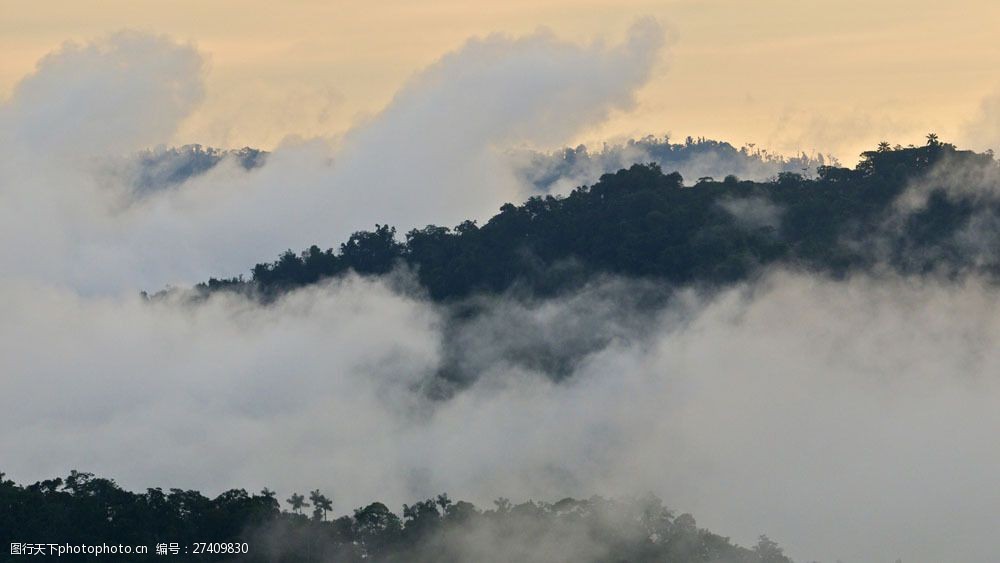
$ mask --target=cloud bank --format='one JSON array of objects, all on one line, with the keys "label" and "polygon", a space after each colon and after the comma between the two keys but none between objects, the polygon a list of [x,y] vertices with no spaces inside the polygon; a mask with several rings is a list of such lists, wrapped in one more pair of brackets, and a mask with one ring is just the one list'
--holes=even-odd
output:
[{"label": "cloud bank", "polygon": [[33,156],[49,161],[60,158],[104,156],[162,142],[173,134],[178,124],[204,97],[202,78],[204,60],[194,47],[175,43],[167,37],[131,32],[120,32],[84,45],[68,42],[39,61],[34,72],[18,83],[11,97],[0,109],[0,121],[3,125],[5,149],[19,148]]},{"label": "cloud bank", "polygon": [[336,143],[321,139],[290,141],[271,153],[266,165],[250,172],[235,162],[218,166],[175,189],[134,203],[126,171],[109,173],[105,159],[152,146],[168,137],[201,96],[203,59],[192,47],[135,33],[121,33],[84,46],[70,44],[44,59],[0,111],[4,153],[19,155],[6,163],[2,191],[4,206],[2,235],[35,241],[32,250],[5,249],[0,257],[14,272],[92,292],[107,293],[191,282],[212,275],[233,275],[290,247],[336,242],[379,221],[405,229],[434,222],[450,225],[471,217],[487,217],[505,202],[520,199],[524,189],[501,154],[508,144],[558,142],[616,110],[630,108],[635,92],[647,79],[664,43],[664,33],[653,20],[639,20],[621,45],[567,43],[544,31],[523,37],[494,36],[470,41],[410,79],[386,109]]},{"label": "cloud bank", "polygon": [[[378,497],[395,505],[443,491],[484,504],[497,497],[547,498],[656,492],[676,509],[695,512],[710,529],[725,529],[744,545],[763,532],[781,540],[792,556],[857,561],[988,561],[993,549],[986,543],[1000,497],[990,493],[1000,458],[992,444],[1000,422],[997,339],[1000,332],[997,290],[971,279],[962,285],[892,279],[826,282],[802,275],[775,273],[760,285],[739,287],[709,299],[686,293],[643,317],[613,315],[612,307],[637,289],[619,280],[555,301],[529,315],[518,304],[499,299],[461,338],[466,360],[484,366],[474,384],[444,402],[419,392],[443,362],[445,311],[416,298],[402,296],[382,283],[357,279],[293,294],[270,308],[220,296],[199,307],[125,299],[87,299],[65,292],[4,286],[1,370],[6,375],[0,450],[14,452],[3,468],[21,479],[64,472],[68,465],[115,476],[129,487],[164,483],[218,490],[234,485],[273,487],[284,493],[316,486],[331,492],[342,512]],[[591,326],[607,335],[555,382],[544,367],[503,360],[496,347],[518,343],[511,335],[569,330]],[[551,338],[543,346],[571,356],[574,338]]]}]

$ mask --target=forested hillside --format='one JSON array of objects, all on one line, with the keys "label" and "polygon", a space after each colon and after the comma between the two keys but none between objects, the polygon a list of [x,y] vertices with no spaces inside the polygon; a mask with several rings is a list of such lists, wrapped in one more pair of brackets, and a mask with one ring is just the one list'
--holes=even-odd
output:
[{"label": "forested hillside", "polygon": [[136,196],[144,197],[161,190],[175,187],[191,178],[198,176],[212,169],[225,159],[230,159],[246,171],[262,166],[267,156],[266,152],[248,147],[236,150],[224,150],[195,144],[169,148],[161,147],[140,152],[133,157],[117,164],[127,176]]},{"label": "forested hillside", "polygon": [[703,177],[691,186],[678,173],[664,171],[657,164],[637,165],[601,177],[595,185],[578,187],[566,196],[537,196],[520,205],[507,204],[483,226],[469,220],[453,228],[431,225],[405,233],[401,240],[392,226],[378,225],[371,231],[358,232],[336,248],[312,247],[298,254],[289,250],[272,263],[256,264],[249,278],[212,279],[198,287],[199,291],[236,290],[269,299],[286,291],[351,271],[364,275],[382,275],[401,265],[409,266],[434,300],[452,300],[480,292],[501,292],[520,286],[542,296],[576,286],[597,272],[685,284],[719,285],[746,279],[767,265],[778,263],[837,276],[884,267],[908,274],[958,275],[971,271],[995,274],[998,266],[988,223],[1000,214],[995,198],[981,197],[995,188],[998,169],[992,155],[959,150],[930,134],[925,147],[891,147],[887,142],[865,154],[854,169],[820,165],[814,177],[784,171],[768,182],[743,181],[732,175],[719,179]]},{"label": "forested hillside", "polygon": [[[276,562],[441,562],[456,561],[541,563],[551,561],[597,562],[602,561],[688,563],[791,563],[776,543],[763,535],[753,550],[734,545],[729,539],[699,528],[691,514],[674,515],[655,496],[619,501],[596,497],[586,500],[563,499],[553,504],[530,501],[516,505],[501,497],[490,510],[481,510],[467,502],[450,500],[446,495],[402,506],[402,518],[379,501],[354,509],[352,515],[333,516],[341,509],[318,490],[306,495],[294,494],[284,502],[290,510],[282,511],[275,493],[266,489],[255,495],[236,488],[210,499],[196,491],[151,489],[135,494],[93,474],[74,472],[68,476],[21,486],[0,476],[0,537],[5,547],[0,562],[39,558],[5,550],[12,543],[34,550],[37,544],[49,554],[48,542],[58,540],[59,546],[146,546],[149,554],[107,555],[63,554],[59,561],[150,560]],[[168,551],[157,555],[157,545]]]},{"label": "forested hillside", "polygon": [[687,137],[681,142],[673,142],[668,135],[660,137],[649,135],[616,144],[605,144],[598,150],[582,145],[550,152],[542,152],[523,149],[512,151],[510,155],[520,176],[541,191],[546,192],[570,188],[596,180],[603,173],[613,172],[637,162],[657,164],[665,170],[679,172],[686,177],[699,178],[708,176],[733,174],[748,179],[760,180],[775,176],[782,172],[810,173],[820,166],[837,164],[836,158],[821,153],[811,156],[804,154],[788,157],[768,150],[751,143],[738,148],[727,142],[704,138]]}]

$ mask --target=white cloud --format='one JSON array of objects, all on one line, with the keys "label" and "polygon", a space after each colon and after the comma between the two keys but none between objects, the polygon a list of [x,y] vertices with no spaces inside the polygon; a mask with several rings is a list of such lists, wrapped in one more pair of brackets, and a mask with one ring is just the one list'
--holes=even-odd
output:
[{"label": "white cloud", "polygon": [[120,32],[87,44],[67,43],[39,61],[35,71],[17,84],[11,97],[0,110],[0,120],[9,144],[5,149],[20,148],[43,161],[68,157],[77,158],[110,155],[134,150],[163,141],[172,135],[181,119],[187,115],[203,97],[203,58],[192,46],[177,44],[168,38],[135,32]]},{"label": "white cloud", "polygon": [[[499,300],[462,336],[461,349],[474,365],[486,365],[475,384],[445,401],[429,399],[418,390],[443,362],[445,311],[358,279],[296,293],[270,308],[220,297],[198,307],[124,299],[85,299],[68,292],[3,286],[0,368],[6,388],[0,403],[0,450],[14,453],[3,469],[23,481],[63,473],[74,467],[113,476],[129,487],[163,485],[201,488],[210,492],[233,486],[276,488],[284,494],[317,486],[333,494],[342,513],[376,497],[394,505],[443,491],[484,505],[497,496],[535,499],[655,492],[678,510],[695,512],[702,524],[749,544],[762,531],[777,539],[796,557],[862,561],[989,561],[994,550],[988,540],[998,496],[991,492],[1000,457],[992,445],[1000,424],[1000,356],[995,345],[1000,329],[996,290],[972,279],[963,285],[865,277],[842,283],[777,272],[755,287],[736,288],[709,299],[684,294],[664,310],[615,315],[613,307],[637,288],[624,281],[548,303],[536,315],[517,302]],[[561,384],[519,363],[497,360],[496,350],[519,331],[538,334],[578,326],[611,335],[589,349]],[[545,343],[557,353],[576,345],[573,337],[550,338]]]},{"label": "white cloud", "polygon": [[0,250],[0,258],[17,273],[96,292],[159,288],[168,283],[192,283],[213,274],[236,275],[290,247],[300,249],[315,243],[332,245],[377,222],[395,224],[402,230],[432,222],[451,226],[467,218],[486,218],[507,201],[519,199],[523,190],[502,153],[511,143],[559,141],[633,103],[633,94],[646,81],[663,43],[663,33],[652,19],[636,23],[624,44],[609,47],[600,42],[582,46],[558,40],[545,31],[519,38],[496,35],[472,40],[413,77],[383,112],[351,132],[335,147],[323,139],[291,141],[277,148],[262,168],[249,173],[235,166],[220,166],[177,189],[126,207],[119,176],[103,174],[93,158],[151,145],[167,137],[201,94],[201,57],[191,48],[164,39],[126,32],[86,46],[68,45],[42,61],[37,72],[19,84],[12,100],[0,110],[14,133],[5,139],[5,151],[31,156],[7,162],[1,193],[7,200],[2,235],[36,241],[29,253],[22,249]]}]

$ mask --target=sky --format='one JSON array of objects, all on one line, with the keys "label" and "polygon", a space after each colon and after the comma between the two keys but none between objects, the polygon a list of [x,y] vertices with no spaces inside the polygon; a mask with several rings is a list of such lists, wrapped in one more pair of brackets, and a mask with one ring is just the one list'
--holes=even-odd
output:
[{"label": "sky", "polygon": [[983,99],[1000,85],[1000,44],[994,37],[1000,22],[1000,4],[987,0],[970,0],[954,3],[919,0],[805,2],[798,0],[613,1],[388,1],[378,2],[246,1],[142,3],[122,1],[25,3],[3,0],[0,22],[0,96],[9,95],[15,83],[45,54],[67,40],[83,41],[125,28],[162,34],[194,44],[207,58],[205,99],[174,133],[173,143],[193,142],[224,147],[253,146],[270,150],[288,136],[337,136],[381,111],[407,79],[470,38],[497,33],[521,35],[545,28],[568,42],[619,41],[636,16],[653,16],[666,26],[672,47],[637,94],[636,107],[616,112],[561,141],[598,143],[627,136],[670,133],[675,138],[693,135],[754,144],[784,153],[831,152],[850,165],[860,151],[884,139],[905,144],[919,142],[928,131],[984,149],[982,140],[967,134],[968,123],[976,119]]}]

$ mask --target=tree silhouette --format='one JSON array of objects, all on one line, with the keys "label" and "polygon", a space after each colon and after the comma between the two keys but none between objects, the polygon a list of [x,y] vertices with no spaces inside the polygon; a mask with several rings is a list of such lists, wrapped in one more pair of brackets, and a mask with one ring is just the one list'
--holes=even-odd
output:
[{"label": "tree silhouette", "polygon": [[[121,543],[139,545],[165,535],[184,545],[210,538],[221,543],[242,542],[261,548],[235,558],[225,553],[208,553],[184,559],[199,563],[231,561],[262,563],[273,561],[368,563],[385,563],[474,560],[457,539],[483,533],[493,549],[531,550],[538,538],[574,530],[584,532],[597,553],[614,554],[614,561],[707,563],[721,561],[748,563],[791,563],[776,543],[763,536],[752,550],[733,544],[728,539],[697,527],[694,517],[684,514],[675,518],[658,498],[617,500],[594,497],[587,500],[563,499],[555,503],[529,501],[514,506],[508,499],[498,499],[495,509],[481,511],[469,502],[451,500],[446,494],[404,506],[402,519],[381,502],[374,502],[340,518],[325,519],[332,502],[316,489],[309,494],[319,515],[311,520],[300,515],[307,499],[297,492],[288,500],[296,513],[281,512],[268,488],[255,496],[242,489],[230,489],[211,499],[196,491],[171,489],[168,495],[158,488],[136,494],[122,489],[112,481],[76,471],[65,479],[50,479],[22,487],[0,474],[0,532],[22,537],[56,537],[93,545],[112,537]],[[563,554],[555,547],[543,560],[569,560],[572,549]],[[156,555],[132,555],[127,560],[139,563],[158,560]],[[70,557],[69,561],[83,561],[87,557]],[[14,561],[0,554],[0,561]]]},{"label": "tree silhouette", "polygon": [[436,496],[436,503],[440,508],[442,513],[447,513],[450,506],[452,506],[453,502],[446,493]]},{"label": "tree silhouette", "polygon": [[310,500],[313,504],[314,508],[313,516],[314,520],[326,520],[327,511],[332,510],[332,501],[322,494],[318,488],[310,493]]},{"label": "tree silhouette", "polygon": [[772,540],[765,535],[760,535],[757,544],[753,550],[757,558],[760,563],[786,563],[790,561],[784,554],[782,549]]},{"label": "tree silhouette", "polygon": [[297,514],[301,513],[302,508],[310,506],[305,501],[305,497],[302,495],[297,493],[293,493],[289,499],[286,499],[286,503],[288,503],[292,508],[293,512]]}]

